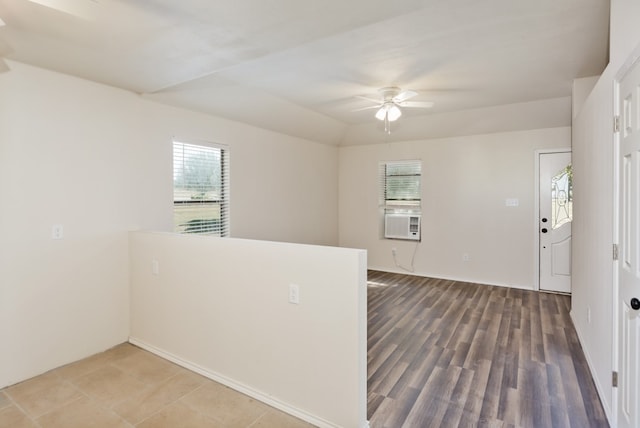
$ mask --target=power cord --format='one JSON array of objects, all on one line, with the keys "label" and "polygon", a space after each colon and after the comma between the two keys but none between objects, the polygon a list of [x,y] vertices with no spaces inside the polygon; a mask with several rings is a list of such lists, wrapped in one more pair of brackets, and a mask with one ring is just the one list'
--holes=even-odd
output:
[{"label": "power cord", "polygon": [[415,257],[416,255],[419,242],[416,242],[415,245],[412,256],[410,268],[405,267],[401,264],[398,263],[397,258],[397,251],[396,247],[392,248],[392,254],[395,266],[403,270],[412,273],[416,272],[415,271],[414,265]]}]

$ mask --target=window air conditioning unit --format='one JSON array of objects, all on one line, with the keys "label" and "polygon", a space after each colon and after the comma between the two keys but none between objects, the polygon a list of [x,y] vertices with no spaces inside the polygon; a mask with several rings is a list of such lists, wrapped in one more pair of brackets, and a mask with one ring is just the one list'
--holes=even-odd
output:
[{"label": "window air conditioning unit", "polygon": [[394,239],[414,240],[419,241],[421,235],[420,228],[421,216],[414,214],[403,214],[392,213],[388,214],[385,214],[385,230],[384,237]]}]

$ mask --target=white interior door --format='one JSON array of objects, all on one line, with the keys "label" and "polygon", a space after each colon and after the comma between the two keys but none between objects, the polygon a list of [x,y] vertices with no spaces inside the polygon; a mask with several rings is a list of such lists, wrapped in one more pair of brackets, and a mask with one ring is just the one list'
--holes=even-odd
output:
[{"label": "white interior door", "polygon": [[640,182],[640,125],[639,121],[640,83],[640,64],[638,62],[620,82],[618,92],[619,111],[621,115],[621,128],[619,133],[618,180],[618,231],[618,249],[619,253],[617,266],[618,282],[617,313],[618,319],[618,378],[617,419],[619,428],[640,427],[639,409],[640,405],[639,385],[640,381],[639,361],[640,357],[640,271],[640,230],[639,226]]},{"label": "white interior door", "polygon": [[539,253],[540,267],[539,286],[540,290],[569,293],[571,292],[571,226],[573,213],[572,208],[572,183],[571,152],[558,152],[556,153],[539,153],[539,160]]}]

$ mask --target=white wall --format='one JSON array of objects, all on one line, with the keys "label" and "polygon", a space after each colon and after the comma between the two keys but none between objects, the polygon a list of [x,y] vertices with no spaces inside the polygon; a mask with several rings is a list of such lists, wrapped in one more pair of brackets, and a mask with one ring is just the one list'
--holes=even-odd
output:
[{"label": "white wall", "polygon": [[[320,426],[364,427],[366,422],[366,252],[361,250],[258,241],[156,233],[135,232],[130,235],[131,277],[131,341],[135,343]],[[289,304],[289,284],[299,285],[300,304]],[[152,259],[159,263],[159,275],[153,275],[151,268]]]},{"label": "white wall", "polygon": [[[574,187],[574,207],[573,240],[572,317],[609,419],[613,422],[615,417],[615,390],[611,386],[611,373],[616,367],[613,338],[615,325],[613,270],[612,244],[617,241],[613,231],[613,149],[613,83],[616,75],[640,43],[640,28],[637,24],[637,18],[640,14],[640,3],[632,0],[611,0],[611,33],[610,62],[573,123]],[[591,323],[588,322],[587,312],[591,309]]]},{"label": "white wall", "polygon": [[253,129],[252,135],[230,136],[224,141],[232,141],[231,180],[231,230],[234,237],[327,245],[338,245],[337,197],[338,175],[338,155],[337,148]]},{"label": "white wall", "polygon": [[609,67],[618,70],[620,65],[624,62],[638,45],[640,41],[640,30],[637,19],[640,14],[640,3],[635,0],[611,0],[610,51],[610,63]]},{"label": "white wall", "polygon": [[[613,218],[612,143],[613,115],[611,100],[612,87],[601,78],[574,121],[573,152],[574,187],[574,221],[572,227],[573,250],[572,259],[572,317],[607,413],[611,410],[612,391],[611,384],[613,334],[612,268]],[[588,311],[591,311],[591,323],[588,322]]]},{"label": "white wall", "polygon": [[[534,212],[534,154],[536,149],[570,147],[570,127],[557,128],[375,145],[345,147],[340,149],[339,209],[340,215],[340,245],[368,249],[368,267],[388,271],[401,271],[394,264],[391,248],[397,247],[399,263],[408,268],[415,249],[415,273],[419,275],[525,288],[534,288],[535,266],[534,240],[536,231]],[[381,216],[378,207],[378,162],[403,159],[421,159],[423,163],[422,198],[422,241],[418,244],[408,241],[381,239]],[[506,198],[518,198],[519,207],[505,207]],[[463,263],[462,254],[469,253],[470,260]]]},{"label": "white wall", "polygon": [[[134,94],[10,61],[11,71],[0,74],[0,210],[0,364],[0,388],[124,342],[129,334],[129,315],[127,231],[136,228],[170,230],[172,221],[171,142],[173,135],[188,140],[205,140],[230,144],[232,157],[231,226],[233,236],[319,244],[337,244],[337,202],[335,196],[337,185],[337,149],[232,122],[147,101]],[[51,227],[62,223],[65,239],[51,241]]]},{"label": "white wall", "polygon": [[593,90],[600,77],[601,76],[593,76],[587,77],[574,79],[572,86],[572,120],[576,117],[584,105],[586,101],[590,94]]}]

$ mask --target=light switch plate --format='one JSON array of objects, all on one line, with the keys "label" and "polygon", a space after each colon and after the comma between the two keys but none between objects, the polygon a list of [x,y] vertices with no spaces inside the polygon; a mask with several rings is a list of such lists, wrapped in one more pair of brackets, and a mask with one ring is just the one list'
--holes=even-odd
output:
[{"label": "light switch plate", "polygon": [[296,284],[290,284],[289,287],[289,303],[295,304],[299,304],[299,286]]},{"label": "light switch plate", "polygon": [[51,238],[55,240],[63,239],[64,233],[63,226],[60,224],[56,224],[52,226]]}]

